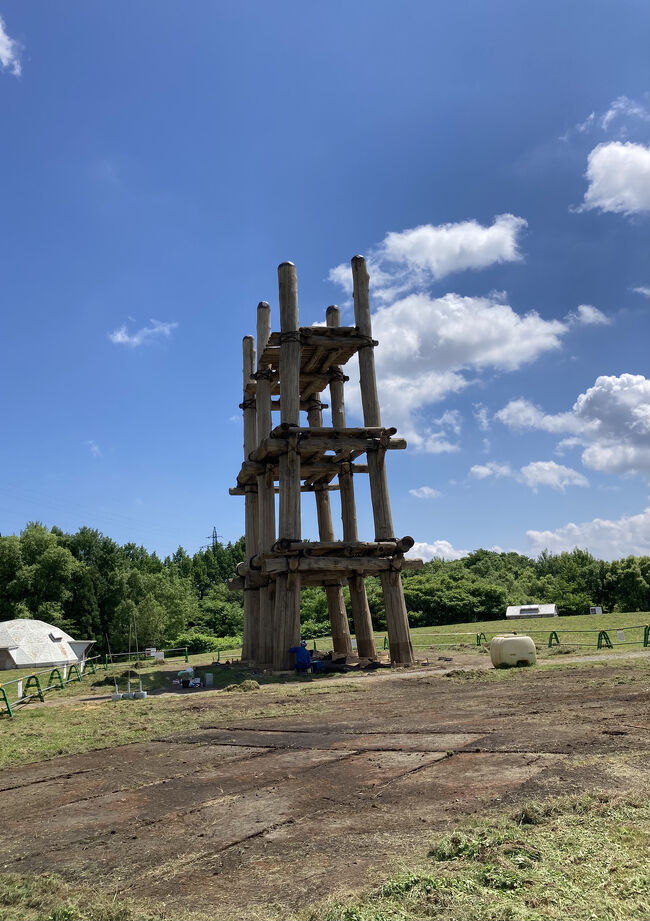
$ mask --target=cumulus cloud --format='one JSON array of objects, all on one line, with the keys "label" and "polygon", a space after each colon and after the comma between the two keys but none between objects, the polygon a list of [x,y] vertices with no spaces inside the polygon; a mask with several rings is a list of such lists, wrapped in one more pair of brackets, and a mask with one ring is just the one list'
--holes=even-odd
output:
[{"label": "cumulus cloud", "polygon": [[619,376],[600,376],[586,392],[579,395],[570,412],[547,414],[524,399],[512,401],[496,414],[496,418],[513,429],[526,430],[534,429],[578,437],[583,445],[582,463],[588,468],[614,474],[650,473],[650,380],[641,375],[623,374]]},{"label": "cumulus cloud", "polygon": [[596,209],[606,212],[621,213],[627,215],[650,210],[650,148],[636,143],[616,141],[597,145],[589,154],[586,176],[589,183],[582,205],[574,210],[581,211]]},{"label": "cumulus cloud", "polygon": [[567,486],[578,486],[585,487],[589,485],[586,477],[573,469],[559,464],[553,461],[536,461],[522,467],[517,471],[512,469],[508,463],[489,462],[483,465],[473,465],[470,470],[470,475],[478,479],[485,479],[489,477],[502,478],[511,478],[537,492],[539,487],[546,486],[563,492]]},{"label": "cumulus cloud", "polygon": [[608,325],[612,322],[610,318],[593,305],[583,304],[578,306],[575,312],[570,312],[567,316],[567,320],[574,325]]},{"label": "cumulus cloud", "polygon": [[[548,351],[558,349],[568,326],[563,322],[543,320],[535,311],[520,315],[510,306],[487,298],[465,297],[451,293],[437,299],[423,293],[409,295],[390,306],[380,308],[373,318],[373,333],[380,342],[375,354],[382,412],[401,429],[414,447],[432,454],[458,450],[453,440],[459,429],[459,414],[446,413],[432,423],[423,424],[418,414],[422,409],[464,389],[472,383],[472,372],[484,370],[513,371]],[[349,403],[351,410],[359,410],[358,387],[349,387]]]},{"label": "cumulus cloud", "polygon": [[179,325],[175,322],[170,322],[164,323],[151,318],[148,326],[142,328],[133,333],[128,333],[126,325],[120,327],[108,335],[111,342],[133,348],[161,339],[170,339],[172,330]]},{"label": "cumulus cloud", "polygon": [[12,74],[19,77],[22,71],[20,57],[20,45],[7,34],[3,19],[0,16],[0,66],[3,70],[7,70]]},{"label": "cumulus cloud", "polygon": [[420,558],[426,561],[430,561],[431,559],[456,560],[469,555],[470,550],[462,550],[454,548],[450,542],[446,540],[437,540],[432,543],[422,542],[417,542],[405,556],[415,558]]},{"label": "cumulus cloud", "polygon": [[409,494],[417,498],[424,499],[434,499],[440,497],[441,493],[437,490],[428,486],[424,486],[408,490]]},{"label": "cumulus cloud", "polygon": [[586,549],[596,557],[609,560],[617,559],[630,555],[650,555],[650,508],[639,514],[612,520],[596,518],[591,521],[576,524],[572,522],[556,530],[528,530],[526,534],[531,544],[532,553],[536,555],[546,548],[555,553],[572,550],[576,547]]},{"label": "cumulus cloud", "polygon": [[509,464],[501,464],[497,462],[490,462],[483,465],[475,465],[471,467],[470,474],[476,478],[483,479],[493,476],[497,478],[506,477],[512,477],[515,475]]},{"label": "cumulus cloud", "polygon": [[[520,261],[519,238],[527,224],[526,220],[511,214],[502,214],[495,217],[491,225],[485,226],[473,220],[437,225],[427,224],[397,232],[388,232],[382,242],[370,250],[367,260],[374,299],[380,303],[388,303],[396,298],[455,272],[480,269],[499,263]],[[340,264],[329,271],[329,280],[342,287],[348,296],[353,291],[350,265]]]},{"label": "cumulus cloud", "polygon": [[633,287],[632,291],[646,297],[650,297],[650,287],[646,286]]}]

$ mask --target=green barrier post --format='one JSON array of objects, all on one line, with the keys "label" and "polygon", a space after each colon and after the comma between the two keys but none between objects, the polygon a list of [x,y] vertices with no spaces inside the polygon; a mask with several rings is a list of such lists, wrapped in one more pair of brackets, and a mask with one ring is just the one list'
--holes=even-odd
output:
[{"label": "green barrier post", "polygon": [[606,648],[613,649],[613,646],[607,632],[605,630],[601,630],[598,635],[597,644],[597,649]]},{"label": "green barrier post", "polygon": [[481,632],[476,634],[476,643],[477,647],[481,647],[481,637],[487,644],[487,638],[485,634],[486,633]]},{"label": "green barrier post", "polygon": [[[48,686],[52,686],[57,689],[65,689],[65,684],[62,675],[58,667],[54,667],[50,673],[48,681]],[[58,678],[58,684],[53,684],[54,678]]]},{"label": "green barrier post", "polygon": [[184,651],[185,657],[185,662],[188,663],[189,663],[188,647],[185,647]]},{"label": "green barrier post", "polygon": [[647,648],[650,644],[650,625],[645,625],[644,629],[643,646]]},{"label": "green barrier post", "polygon": [[317,651],[317,646],[316,639],[314,639],[313,642],[313,651]]},{"label": "green barrier post", "polygon": [[[44,703],[44,698],[40,684],[39,679],[37,675],[32,675],[28,677],[28,678],[26,683],[24,687],[24,697],[26,698],[29,696],[37,696]],[[27,690],[33,685],[37,688],[36,694],[32,695],[28,695]]]},{"label": "green barrier post", "polygon": [[548,648],[550,648],[554,645],[560,646],[559,638],[556,631],[552,631],[549,635],[548,644]]},{"label": "green barrier post", "polygon": [[[9,716],[9,717],[13,719],[13,711],[5,689],[1,684],[0,686],[0,694],[2,697],[3,702],[4,700],[5,711]],[[4,712],[0,709],[0,716]]]},{"label": "green barrier post", "polygon": [[[69,683],[73,681],[81,682],[81,675],[78,667],[76,664],[72,664],[69,669],[67,681],[66,683]],[[76,677],[73,677],[73,670],[76,675]]]},{"label": "green barrier post", "polygon": [[388,636],[385,636],[384,639],[383,644],[383,648],[384,650],[389,649],[389,647]]},{"label": "green barrier post", "polygon": [[94,661],[87,661],[84,668],[83,672],[84,676],[88,670],[92,674],[96,674],[96,667]]}]

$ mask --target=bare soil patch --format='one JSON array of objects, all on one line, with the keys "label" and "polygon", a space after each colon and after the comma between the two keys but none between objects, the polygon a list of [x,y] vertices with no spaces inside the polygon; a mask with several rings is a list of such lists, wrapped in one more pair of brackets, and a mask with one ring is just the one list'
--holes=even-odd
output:
[{"label": "bare soil patch", "polygon": [[[635,787],[646,766],[650,737],[646,671],[617,662],[601,668],[539,669],[505,681],[449,679],[433,673],[393,673],[366,678],[364,693],[345,692],[323,696],[319,713],[240,720],[230,705],[225,726],[221,694],[204,694],[191,703],[214,713],[214,724],[150,741],[8,769],[0,776],[0,808],[5,818],[0,855],[5,872],[21,873],[57,872],[73,883],[99,885],[120,896],[164,901],[172,918],[175,907],[215,919],[252,919],[275,916],[294,917],[307,905],[341,890],[354,890],[384,877],[396,863],[426,851],[429,836],[465,816],[532,797]],[[279,703],[271,686],[263,692],[265,704]]]}]

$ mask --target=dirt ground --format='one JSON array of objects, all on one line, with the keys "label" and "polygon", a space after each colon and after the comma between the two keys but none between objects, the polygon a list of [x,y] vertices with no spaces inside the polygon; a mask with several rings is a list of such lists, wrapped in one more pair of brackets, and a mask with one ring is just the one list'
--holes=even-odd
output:
[{"label": "dirt ground", "polygon": [[[387,673],[363,679],[363,690],[324,695],[319,715],[223,721],[219,694],[196,695],[191,705],[214,711],[214,726],[142,743],[4,770],[0,779],[0,812],[4,817],[0,861],[6,871],[23,873],[57,872],[71,882],[104,886],[115,894],[166,901],[172,918],[174,905],[219,918],[294,917],[301,907],[337,892],[353,891],[383,878],[400,862],[426,853],[430,836],[466,815],[506,807],[527,798],[637,786],[639,773],[647,771],[650,736],[646,670],[616,662],[606,668],[542,669],[506,680],[448,678],[432,671]],[[269,686],[263,693],[265,704],[282,701]]]}]

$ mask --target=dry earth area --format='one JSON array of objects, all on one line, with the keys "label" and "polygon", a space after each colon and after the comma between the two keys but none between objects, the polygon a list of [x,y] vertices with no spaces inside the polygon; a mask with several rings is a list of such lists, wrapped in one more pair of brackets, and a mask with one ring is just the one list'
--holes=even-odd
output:
[{"label": "dry earth area", "polygon": [[[615,788],[620,791],[636,788],[647,767],[650,735],[647,700],[647,670],[617,662],[605,666],[551,667],[509,676],[445,677],[433,671],[385,673],[360,680],[363,689],[322,696],[319,714],[237,720],[237,706],[229,706],[226,726],[223,717],[223,693],[195,695],[187,706],[206,708],[213,725],[160,739],[9,769],[0,777],[0,810],[4,818],[0,860],[6,872],[27,873],[57,872],[73,884],[101,886],[120,896],[164,901],[172,919],[175,908],[216,919],[295,918],[303,907],[339,891],[353,891],[383,878],[400,862],[425,853],[430,835],[469,814],[484,813],[530,798]],[[271,686],[258,693],[269,706],[284,701]]]}]

